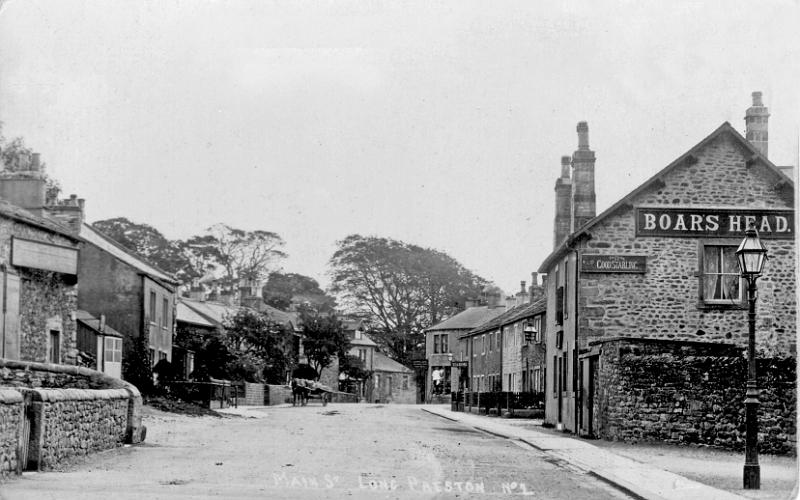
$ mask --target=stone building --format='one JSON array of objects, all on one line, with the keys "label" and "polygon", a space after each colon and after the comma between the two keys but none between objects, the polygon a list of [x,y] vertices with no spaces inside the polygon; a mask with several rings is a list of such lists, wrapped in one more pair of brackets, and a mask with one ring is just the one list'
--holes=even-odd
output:
[{"label": "stone building", "polygon": [[46,219],[39,217],[4,200],[0,200],[0,302],[3,306],[0,312],[0,358],[48,363],[75,364],[77,360],[75,312],[77,308],[77,275],[78,241],[69,231]]},{"label": "stone building", "polygon": [[0,357],[13,360],[74,364],[77,360],[75,316],[77,293],[77,272],[79,239],[67,228],[47,218],[45,210],[45,178],[40,166],[39,155],[35,153],[31,158],[23,157],[14,171],[0,171],[0,302],[3,306],[0,312]]},{"label": "stone building", "polygon": [[[363,365],[363,369],[367,372],[373,372],[375,364],[374,361],[378,346],[364,331],[363,320],[343,319],[342,324],[345,332],[350,342],[350,348],[347,355],[358,358]],[[345,392],[357,394],[360,400],[371,401],[373,400],[372,392],[375,384],[368,384],[369,380],[350,380],[346,374],[343,372],[339,374],[339,388]]]},{"label": "stone building", "polygon": [[97,318],[103,315],[108,325],[123,335],[123,356],[132,350],[134,340],[142,335],[146,337],[149,358],[152,367],[162,359],[172,362],[172,345],[175,332],[175,312],[178,282],[171,276],[133,254],[113,240],[86,223],[81,223],[79,235],[83,241],[79,261],[79,274],[81,282],[78,297],[78,307]]},{"label": "stone building", "polygon": [[538,270],[547,273],[547,331],[546,422],[568,431],[614,439],[698,443],[735,448],[744,447],[742,404],[745,392],[747,329],[745,292],[734,253],[749,225],[757,228],[769,251],[769,260],[759,284],[757,342],[762,397],[761,420],[767,424],[761,450],[784,452],[795,448],[794,363],[796,336],[794,182],[767,158],[766,110],[758,93],[753,93],[753,107],[747,111],[747,140],[727,122],[601,214],[594,216],[594,153],[589,148],[587,124],[578,124],[578,151],[562,160],[561,176],[556,184],[555,248]]},{"label": "stone building", "polygon": [[417,402],[417,388],[413,370],[378,352],[374,352],[373,375],[374,386],[372,390],[372,401],[379,403],[396,403],[413,404]]},{"label": "stone building", "polygon": [[[501,390],[505,392],[542,392],[544,384],[545,364],[545,352],[544,339],[546,324],[546,298],[540,297],[532,303],[517,306],[502,321],[501,327],[502,337],[502,368],[501,375],[502,383]],[[526,335],[526,329],[531,329],[534,331]]]},{"label": "stone building", "polygon": [[[439,323],[426,330],[426,357],[428,366],[426,380],[425,394],[426,401],[430,401],[435,389],[433,378],[434,370],[439,370],[441,393],[457,392],[468,386],[468,372],[470,360],[460,338],[461,335],[468,332],[505,311],[504,307],[497,304],[496,300],[490,305],[479,305],[475,302],[468,302],[466,309]],[[466,362],[467,367],[450,366],[453,360],[460,362]]]}]

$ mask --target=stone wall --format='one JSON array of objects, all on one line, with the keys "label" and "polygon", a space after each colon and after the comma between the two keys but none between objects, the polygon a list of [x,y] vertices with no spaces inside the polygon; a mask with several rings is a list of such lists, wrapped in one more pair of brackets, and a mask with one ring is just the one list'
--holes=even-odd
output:
[{"label": "stone wall", "polygon": [[292,402],[292,394],[291,387],[287,385],[270,385],[264,385],[266,391],[264,401],[262,404],[273,405],[283,404]]},{"label": "stone wall", "polygon": [[36,470],[51,470],[69,458],[120,446],[125,442],[127,423],[129,393],[123,389],[88,390],[78,389],[22,389],[29,403],[33,418],[30,444],[28,452],[28,468]]},{"label": "stone wall", "polygon": [[264,384],[244,382],[245,392],[244,400],[239,404],[246,405],[261,406],[265,404],[265,388]]},{"label": "stone wall", "polygon": [[19,463],[18,451],[20,436],[22,431],[23,415],[24,408],[22,395],[17,391],[6,389],[0,389],[0,481],[9,475],[18,471]]},{"label": "stone wall", "polygon": [[[601,438],[634,442],[640,441],[706,445],[737,450],[743,449],[745,442],[744,402],[747,373],[747,361],[742,349],[735,346],[720,344],[632,339],[603,341],[595,380],[594,415],[594,433]],[[796,454],[796,413],[795,360],[791,358],[758,359],[758,383],[761,390],[759,420],[759,449],[761,453]]]},{"label": "stone wall", "polygon": [[[28,469],[53,469],[67,457],[110,448],[126,443],[141,443],[144,439],[145,429],[142,423],[142,398],[137,388],[124,381],[90,369],[82,367],[0,359],[0,387],[0,407],[0,475],[19,471],[25,466],[19,462],[21,450],[16,444],[23,442],[22,418],[25,413],[30,423],[30,440],[26,443],[28,451]],[[9,433],[17,434],[15,439]]]}]

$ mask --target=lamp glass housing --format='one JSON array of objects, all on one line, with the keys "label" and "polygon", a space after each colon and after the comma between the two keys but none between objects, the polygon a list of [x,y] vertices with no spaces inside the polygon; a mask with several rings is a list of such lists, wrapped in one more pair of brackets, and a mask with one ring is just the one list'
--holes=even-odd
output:
[{"label": "lamp glass housing", "polygon": [[766,259],[767,250],[759,238],[757,231],[753,229],[749,229],[736,252],[741,274],[745,277],[757,276],[761,275]]},{"label": "lamp glass housing", "polygon": [[538,332],[533,323],[525,322],[523,325],[523,330],[525,337],[526,342],[531,342],[535,337]]}]

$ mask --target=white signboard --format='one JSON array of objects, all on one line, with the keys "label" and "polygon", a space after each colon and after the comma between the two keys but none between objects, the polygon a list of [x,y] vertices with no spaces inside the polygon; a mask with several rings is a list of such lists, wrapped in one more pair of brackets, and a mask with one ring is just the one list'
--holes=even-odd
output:
[{"label": "white signboard", "polygon": [[47,243],[16,238],[12,239],[12,265],[22,267],[26,267],[58,272],[73,275],[77,275],[77,267],[78,253],[77,249],[68,247],[55,245]]}]

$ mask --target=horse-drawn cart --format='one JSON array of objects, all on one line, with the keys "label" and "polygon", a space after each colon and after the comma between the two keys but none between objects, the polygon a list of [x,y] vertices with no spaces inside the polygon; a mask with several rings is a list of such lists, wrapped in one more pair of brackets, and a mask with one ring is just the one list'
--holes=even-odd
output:
[{"label": "horse-drawn cart", "polygon": [[329,387],[316,381],[306,379],[294,378],[291,383],[293,399],[293,406],[297,406],[298,402],[302,406],[307,405],[309,399],[314,398],[318,398],[322,401],[322,405],[326,406],[331,399],[332,395],[335,391]]}]

